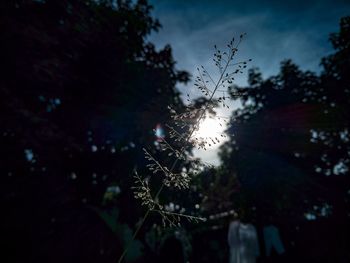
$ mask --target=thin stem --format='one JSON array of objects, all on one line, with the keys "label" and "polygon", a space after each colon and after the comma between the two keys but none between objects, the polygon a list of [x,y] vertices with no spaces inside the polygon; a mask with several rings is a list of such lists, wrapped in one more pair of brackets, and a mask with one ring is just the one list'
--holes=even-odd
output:
[{"label": "thin stem", "polygon": [[[189,134],[186,140],[186,142],[188,142],[197,128],[200,123],[200,122],[205,115],[205,113],[209,106],[215,94],[215,93],[221,84],[221,82],[227,69],[229,65],[230,60],[232,60],[234,53],[232,52],[229,57],[230,58],[227,62],[224,69],[221,72],[220,77],[216,84],[214,89],[205,107],[202,111],[194,126],[194,127]],[[151,210],[148,209],[144,216],[143,217],[140,224],[135,231],[131,239],[124,250],[117,263],[121,263],[123,259],[130,247],[132,243],[135,239],[137,235],[148,216]],[[155,199],[159,199],[158,198],[164,187],[163,183],[155,195]],[[171,173],[176,166],[180,158],[176,158],[171,167],[170,172]],[[180,155],[184,154],[185,148],[186,147],[183,147],[181,152]],[[240,41],[237,46],[239,45],[241,41]]]},{"label": "thin stem", "polygon": [[151,211],[160,212],[167,214],[175,216],[189,218],[187,219],[194,220],[200,220],[204,221],[205,219],[206,218],[198,217],[194,216],[186,215],[179,213],[166,211],[162,211],[155,209]]},{"label": "thin stem", "polygon": [[130,247],[132,243],[135,239],[138,233],[143,225],[143,224],[148,216],[151,210],[147,210],[147,211],[143,217],[139,225],[135,231],[133,235],[131,240],[128,242],[127,246],[124,250],[118,261],[118,263],[121,263],[123,259]]},{"label": "thin stem", "polygon": [[161,169],[166,176],[167,174],[173,172],[171,171],[166,171],[160,163],[149,153],[145,150],[144,150],[147,155],[148,156],[155,162],[159,169]]},{"label": "thin stem", "polygon": [[216,84],[209,73],[205,68],[204,71],[207,75],[214,85]]}]

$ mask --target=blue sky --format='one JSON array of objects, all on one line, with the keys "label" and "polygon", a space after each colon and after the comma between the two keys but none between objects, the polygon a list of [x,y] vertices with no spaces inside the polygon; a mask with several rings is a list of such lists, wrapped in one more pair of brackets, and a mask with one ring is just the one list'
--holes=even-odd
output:
[{"label": "blue sky", "polygon": [[[241,33],[248,33],[239,51],[238,59],[253,59],[250,66],[259,67],[264,77],[268,77],[278,72],[280,62],[285,59],[291,59],[304,70],[320,71],[320,59],[332,51],[328,38],[330,33],[338,30],[339,19],[343,16],[350,15],[350,1],[335,0],[331,1],[292,1],[288,0],[282,1],[212,1],[204,0],[200,1],[178,0],[167,1],[163,0],[149,0],[154,7],[153,16],[159,19],[163,27],[158,33],[153,33],[148,39],[161,49],[165,44],[171,44],[173,51],[173,55],[177,63],[177,68],[186,70],[192,74],[198,65],[204,65],[210,69],[213,49],[214,44],[224,47],[229,40],[234,36],[238,37]],[[209,153],[205,153],[203,158],[217,163],[215,148]],[[187,86],[178,86],[183,93],[197,94],[191,84]],[[244,74],[235,81],[239,85],[245,85],[248,77]],[[230,112],[224,112],[227,116]]]}]

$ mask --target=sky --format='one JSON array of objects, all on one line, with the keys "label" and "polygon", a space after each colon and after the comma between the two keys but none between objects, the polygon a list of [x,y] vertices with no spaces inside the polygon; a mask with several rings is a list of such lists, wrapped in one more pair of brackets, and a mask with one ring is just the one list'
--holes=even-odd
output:
[{"label": "sky", "polygon": [[[185,70],[194,75],[196,67],[202,65],[209,69],[213,77],[218,76],[212,64],[213,45],[224,48],[229,41],[234,37],[238,38],[243,33],[247,34],[239,49],[237,60],[251,59],[249,67],[258,67],[265,78],[278,73],[280,62],[286,59],[291,59],[304,70],[310,70],[318,73],[321,71],[320,62],[321,58],[332,52],[332,47],[328,40],[330,32],[337,32],[339,27],[339,21],[342,16],[350,15],[350,1],[335,0],[331,1],[320,0],[302,1],[291,0],[277,1],[237,1],[221,0],[212,1],[204,0],[198,1],[168,0],[149,0],[154,7],[152,15],[159,20],[162,26],[158,33],[153,33],[149,36],[148,40],[155,44],[159,50],[167,44],[171,45],[177,69]],[[217,146],[208,151],[196,151],[195,155],[210,163],[217,165],[219,161],[217,157]],[[184,94],[190,93],[192,97],[198,94],[193,86],[193,81],[186,86],[182,85],[178,86],[179,90]],[[247,74],[243,74],[235,80],[237,85],[244,86],[247,82]],[[231,112],[219,110],[220,114],[229,116]],[[238,102],[232,102],[232,108],[240,107]]]}]

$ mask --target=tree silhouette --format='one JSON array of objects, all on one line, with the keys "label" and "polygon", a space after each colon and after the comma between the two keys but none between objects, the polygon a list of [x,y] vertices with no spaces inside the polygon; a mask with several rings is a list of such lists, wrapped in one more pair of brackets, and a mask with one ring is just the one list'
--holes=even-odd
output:
[{"label": "tree silhouette", "polygon": [[[14,261],[64,262],[82,261],[86,262],[115,261],[130,236],[131,229],[137,221],[141,213],[129,190],[133,182],[132,172],[135,167],[144,165],[142,146],[153,144],[155,137],[153,131],[157,123],[163,123],[170,119],[169,112],[163,110],[170,104],[181,112],[183,105],[175,86],[179,82],[188,82],[189,76],[187,72],[176,70],[169,45],[157,52],[152,43],[146,42],[146,35],[161,28],[159,22],[151,17],[151,5],[141,0],[134,4],[129,1],[5,1],[1,3],[1,39],[0,50],[2,78],[0,88],[1,154],[1,200],[5,205],[6,214],[3,219],[2,230],[3,247],[8,248],[5,256],[9,256]],[[136,252],[128,257],[137,256]]]},{"label": "tree silhouette", "polygon": [[[336,254],[337,260],[350,257],[345,248],[348,239],[349,229],[347,225],[349,207],[348,202],[348,192],[350,181],[348,177],[349,169],[349,91],[350,83],[348,74],[350,70],[349,57],[350,40],[349,35],[350,18],[346,17],[341,20],[339,33],[332,34],[330,38],[336,53],[322,59],[323,71],[319,76],[309,71],[303,72],[289,60],[282,62],[279,74],[264,80],[258,69],[251,69],[249,75],[249,87],[231,87],[232,94],[239,92],[243,93],[242,100],[243,108],[234,111],[231,124],[227,131],[230,137],[230,141],[221,148],[222,165],[228,171],[236,173],[242,191],[231,195],[235,208],[245,207],[256,212],[258,224],[267,224],[272,217],[279,224],[292,225],[304,224],[307,219],[327,223],[318,225],[318,233],[324,233],[326,224],[332,229],[334,236],[325,236],[326,240],[324,245],[330,252],[320,249],[323,253],[318,253],[317,260],[327,260]],[[315,241],[314,246],[321,245]]]}]

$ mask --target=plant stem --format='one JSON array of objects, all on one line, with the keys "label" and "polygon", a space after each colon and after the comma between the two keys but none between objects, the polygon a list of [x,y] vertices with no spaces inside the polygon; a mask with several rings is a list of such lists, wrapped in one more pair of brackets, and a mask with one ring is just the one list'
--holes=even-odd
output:
[{"label": "plant stem", "polygon": [[121,263],[123,259],[130,247],[132,243],[135,239],[138,233],[143,225],[143,224],[148,216],[151,210],[147,210],[147,211],[143,217],[139,225],[135,231],[133,235],[131,240],[128,243],[126,247],[123,252],[118,261],[118,263]]},{"label": "plant stem", "polygon": [[[231,53],[230,58],[226,63],[224,70],[221,72],[220,77],[216,84],[214,89],[206,105],[198,119],[194,127],[190,133],[189,134],[186,140],[186,144],[189,141],[204,115],[210,104],[222,80],[231,60],[233,56]],[[128,243],[117,263],[121,263],[123,259],[128,251],[132,243],[135,239],[138,233],[143,225],[149,214],[151,210],[149,209],[148,209],[134,233],[131,240]],[[163,183],[155,195],[156,200],[159,196],[164,187]],[[173,163],[171,167],[170,172],[172,172],[175,168],[178,162],[179,158],[177,158]],[[180,154],[181,156],[184,152],[186,148],[183,148]]]}]

